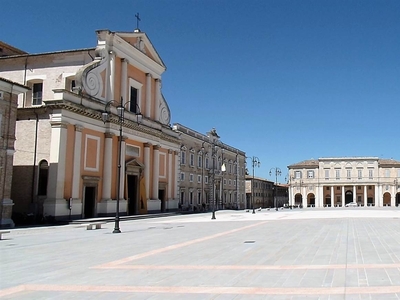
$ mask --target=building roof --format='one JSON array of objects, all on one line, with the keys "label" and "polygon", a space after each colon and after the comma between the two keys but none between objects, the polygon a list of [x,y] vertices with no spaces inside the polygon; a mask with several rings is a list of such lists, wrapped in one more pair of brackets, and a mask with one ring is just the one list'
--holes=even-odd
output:
[{"label": "building roof", "polygon": [[9,92],[13,92],[11,93],[16,94],[27,92],[26,91],[30,90],[30,88],[26,86],[16,82],[10,80],[2,77],[0,77],[0,89],[6,89],[8,93]]},{"label": "building roof", "polygon": [[24,51],[8,44],[2,41],[0,41],[0,56],[4,56],[17,55],[26,54],[28,53]]},{"label": "building roof", "polygon": [[400,167],[400,161],[397,161],[393,159],[379,159],[378,162],[381,167]]},{"label": "building roof", "polygon": [[69,53],[76,52],[80,52],[85,51],[85,52],[89,51],[93,51],[96,49],[94,48],[83,48],[79,49],[65,50],[57,51],[47,52],[31,54],[27,53],[11,55],[7,56],[0,56],[0,59],[6,59],[22,57],[33,56],[49,55],[56,54]]},{"label": "building roof", "polygon": [[305,160],[288,166],[288,168],[294,169],[303,168],[314,168],[319,166],[319,161],[339,161],[343,160],[347,161],[352,160],[374,160],[378,161],[379,165],[382,167],[400,167],[400,161],[397,161],[393,159],[380,159],[376,157],[335,157],[331,158],[324,158]]},{"label": "building roof", "polygon": [[300,168],[309,167],[314,168],[319,166],[319,160],[313,159],[309,159],[311,160],[305,160],[301,162],[293,164],[288,166],[288,168]]},{"label": "building roof", "polygon": [[[255,176],[254,175],[254,180],[262,181],[267,182],[274,184],[274,182],[270,180],[263,178]],[[248,180],[253,180],[253,176],[251,175],[245,175],[245,179]]]}]

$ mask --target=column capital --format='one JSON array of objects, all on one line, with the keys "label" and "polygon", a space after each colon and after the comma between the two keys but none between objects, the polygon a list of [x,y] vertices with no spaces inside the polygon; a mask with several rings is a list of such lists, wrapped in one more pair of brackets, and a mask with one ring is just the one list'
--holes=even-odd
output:
[{"label": "column capital", "polygon": [[83,128],[85,128],[81,125],[75,125],[75,131],[78,132],[82,132]]},{"label": "column capital", "polygon": [[179,154],[179,151],[175,150],[173,151],[176,156],[180,155]]},{"label": "column capital", "polygon": [[124,63],[129,64],[129,60],[126,58],[121,58],[121,62]]},{"label": "column capital", "polygon": [[104,134],[105,138],[113,138],[111,137],[115,136],[115,134],[110,132],[105,132]]},{"label": "column capital", "polygon": [[173,153],[173,150],[172,149],[168,149],[168,153],[171,154]]},{"label": "column capital", "polygon": [[146,73],[146,77],[151,77],[153,76],[149,73]]},{"label": "column capital", "polygon": [[62,128],[66,129],[68,124],[70,123],[59,121],[51,121],[50,123],[52,128]]},{"label": "column capital", "polygon": [[161,145],[158,144],[153,146],[153,150],[160,150],[161,146]]},{"label": "column capital", "polygon": [[146,148],[149,148],[153,145],[151,143],[147,142],[142,145]]}]

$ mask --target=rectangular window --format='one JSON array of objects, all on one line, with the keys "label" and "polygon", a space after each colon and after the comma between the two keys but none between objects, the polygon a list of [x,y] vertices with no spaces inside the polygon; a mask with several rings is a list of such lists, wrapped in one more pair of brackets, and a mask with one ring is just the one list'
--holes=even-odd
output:
[{"label": "rectangular window", "polygon": [[200,154],[198,157],[198,168],[201,168],[202,166],[202,157]]},{"label": "rectangular window", "polygon": [[194,155],[192,152],[190,155],[190,166],[194,166]]},{"label": "rectangular window", "polygon": [[206,158],[205,161],[205,168],[208,169],[209,169],[209,158]]},{"label": "rectangular window", "polygon": [[137,110],[138,106],[138,90],[135,88],[131,86],[130,89],[130,101],[129,108],[130,112],[136,113],[140,112]]},{"label": "rectangular window", "polygon": [[308,178],[312,179],[313,177],[314,179],[314,171],[309,171],[307,172],[308,174]]},{"label": "rectangular window", "polygon": [[234,180],[233,183],[234,186],[236,186],[236,180]]},{"label": "rectangular window", "polygon": [[360,168],[358,171],[358,179],[362,179],[362,171]]},{"label": "rectangular window", "polygon": [[301,171],[296,171],[295,173],[295,177],[296,179],[300,179],[301,177]]},{"label": "rectangular window", "polygon": [[205,176],[204,179],[204,181],[207,185],[208,183],[208,176]]},{"label": "rectangular window", "polygon": [[180,180],[183,181],[185,180],[185,173],[183,172],[181,172]]},{"label": "rectangular window", "polygon": [[190,204],[192,205],[193,203],[193,193],[191,190],[189,193]]},{"label": "rectangular window", "polygon": [[126,146],[126,156],[139,157],[140,155],[140,148],[138,147],[127,145]]},{"label": "rectangular window", "polygon": [[196,202],[199,204],[201,204],[201,192],[198,192],[197,197],[198,201]]},{"label": "rectangular window", "polygon": [[340,169],[336,169],[335,171],[336,179],[339,180],[340,180]]},{"label": "rectangular window", "polygon": [[201,183],[201,175],[198,175],[198,183]]},{"label": "rectangular window", "polygon": [[34,83],[32,89],[32,105],[41,105],[42,103],[42,97],[43,87],[43,83]]},{"label": "rectangular window", "polygon": [[368,171],[369,175],[369,179],[373,179],[373,169],[369,169]]},{"label": "rectangular window", "polygon": [[185,164],[186,158],[185,152],[182,151],[181,154],[181,164]]},{"label": "rectangular window", "polygon": [[192,182],[193,182],[193,178],[194,176],[195,175],[191,174],[189,176],[189,181]]},{"label": "rectangular window", "polygon": [[347,174],[347,179],[349,179],[350,181],[351,177],[351,170],[349,169],[346,170]]},{"label": "rectangular window", "polygon": [[325,169],[325,179],[328,180],[329,180],[329,169]]}]

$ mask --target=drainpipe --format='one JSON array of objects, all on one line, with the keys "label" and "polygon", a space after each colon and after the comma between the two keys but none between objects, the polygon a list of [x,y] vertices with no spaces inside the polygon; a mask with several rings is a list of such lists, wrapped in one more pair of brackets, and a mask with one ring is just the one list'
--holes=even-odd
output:
[{"label": "drainpipe", "polygon": [[[24,68],[24,72],[23,85],[27,86],[26,85],[27,69],[27,66],[28,56],[26,56]],[[26,93],[24,93],[23,96],[23,102],[22,106],[24,109],[26,102]]]},{"label": "drainpipe", "polygon": [[[39,120],[37,112],[34,109],[34,113],[36,117],[35,124],[35,137],[34,148],[33,167],[32,175],[31,194],[31,204],[33,204],[35,195],[34,196],[35,190],[35,186],[36,168],[37,148],[38,130],[38,124]],[[35,210],[35,216],[36,214],[36,208]]]}]

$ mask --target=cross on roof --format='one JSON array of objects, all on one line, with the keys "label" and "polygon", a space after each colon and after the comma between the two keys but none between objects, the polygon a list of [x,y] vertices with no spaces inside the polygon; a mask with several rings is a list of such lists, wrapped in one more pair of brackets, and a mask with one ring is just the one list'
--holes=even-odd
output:
[{"label": "cross on roof", "polygon": [[139,25],[139,21],[141,21],[139,14],[138,12],[136,15],[135,13],[135,16],[137,20],[137,30],[139,30],[140,32]]}]

